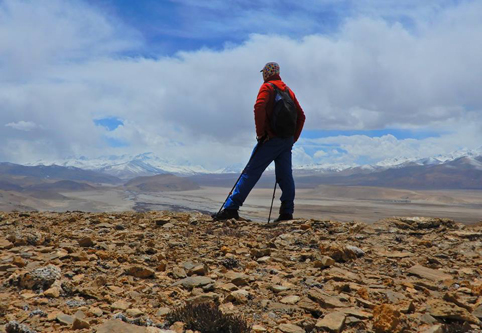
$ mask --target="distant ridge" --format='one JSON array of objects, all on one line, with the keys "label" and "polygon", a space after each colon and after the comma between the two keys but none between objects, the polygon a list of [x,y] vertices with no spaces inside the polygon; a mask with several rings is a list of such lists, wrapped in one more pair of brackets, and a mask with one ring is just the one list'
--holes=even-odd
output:
[{"label": "distant ridge", "polygon": [[182,191],[198,189],[199,185],[193,181],[186,178],[180,177],[174,175],[168,174],[162,174],[164,175],[159,175],[147,177],[140,177],[133,179],[129,181],[124,185],[127,189],[136,191],[145,192],[153,192],[176,191]]},{"label": "distant ridge", "polygon": [[95,171],[82,169],[74,167],[66,167],[54,165],[47,166],[43,165],[31,166],[26,166],[10,163],[0,163],[0,175],[20,176],[29,177],[40,179],[82,181],[95,183],[116,184],[122,183],[120,179],[116,177]]}]

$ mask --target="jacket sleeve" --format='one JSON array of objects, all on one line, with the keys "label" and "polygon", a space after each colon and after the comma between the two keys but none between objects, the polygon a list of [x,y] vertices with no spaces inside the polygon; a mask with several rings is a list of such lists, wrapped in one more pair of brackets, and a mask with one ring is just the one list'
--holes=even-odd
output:
[{"label": "jacket sleeve", "polygon": [[254,113],[256,132],[257,137],[261,137],[267,134],[266,131],[267,112],[266,108],[269,101],[271,89],[269,84],[264,83],[260,88],[254,108]]},{"label": "jacket sleeve", "polygon": [[294,141],[296,142],[299,138],[300,136],[306,119],[305,114],[298,101],[294,93],[294,92],[291,91],[293,96],[293,99],[295,103],[296,107],[298,111],[297,126],[294,137]]}]

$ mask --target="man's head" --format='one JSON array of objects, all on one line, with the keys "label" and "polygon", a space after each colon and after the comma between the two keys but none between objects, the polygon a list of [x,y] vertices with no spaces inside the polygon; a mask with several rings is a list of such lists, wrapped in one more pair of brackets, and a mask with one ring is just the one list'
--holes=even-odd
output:
[{"label": "man's head", "polygon": [[274,62],[268,62],[261,71],[263,73],[263,77],[264,81],[267,81],[271,76],[280,74],[280,67],[278,63]]}]

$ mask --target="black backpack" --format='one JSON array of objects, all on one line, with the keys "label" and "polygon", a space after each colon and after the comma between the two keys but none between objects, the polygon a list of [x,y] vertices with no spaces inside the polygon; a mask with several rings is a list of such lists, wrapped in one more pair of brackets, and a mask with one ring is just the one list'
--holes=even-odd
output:
[{"label": "black backpack", "polygon": [[277,86],[272,83],[268,83],[272,85],[275,91],[273,108],[273,112],[271,116],[270,123],[271,128],[276,135],[281,138],[287,138],[294,135],[296,130],[297,120],[298,114],[296,106],[291,97],[289,92],[289,88],[287,86],[285,91],[280,90]]}]

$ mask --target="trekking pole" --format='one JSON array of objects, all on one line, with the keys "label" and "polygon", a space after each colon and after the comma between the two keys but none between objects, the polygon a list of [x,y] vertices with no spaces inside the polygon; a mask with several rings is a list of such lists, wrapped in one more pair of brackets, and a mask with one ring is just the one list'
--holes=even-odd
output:
[{"label": "trekking pole", "polygon": [[219,215],[224,206],[231,195],[235,188],[245,171],[252,159],[259,149],[262,144],[262,142],[258,142],[251,156],[243,170],[238,178],[232,188],[221,207],[216,215]]},{"label": "trekking pole", "polygon": [[270,219],[272,211],[273,204],[275,196],[275,195],[277,184],[276,179],[275,181],[274,189],[273,193],[271,205],[268,219],[268,224],[270,223]]}]

